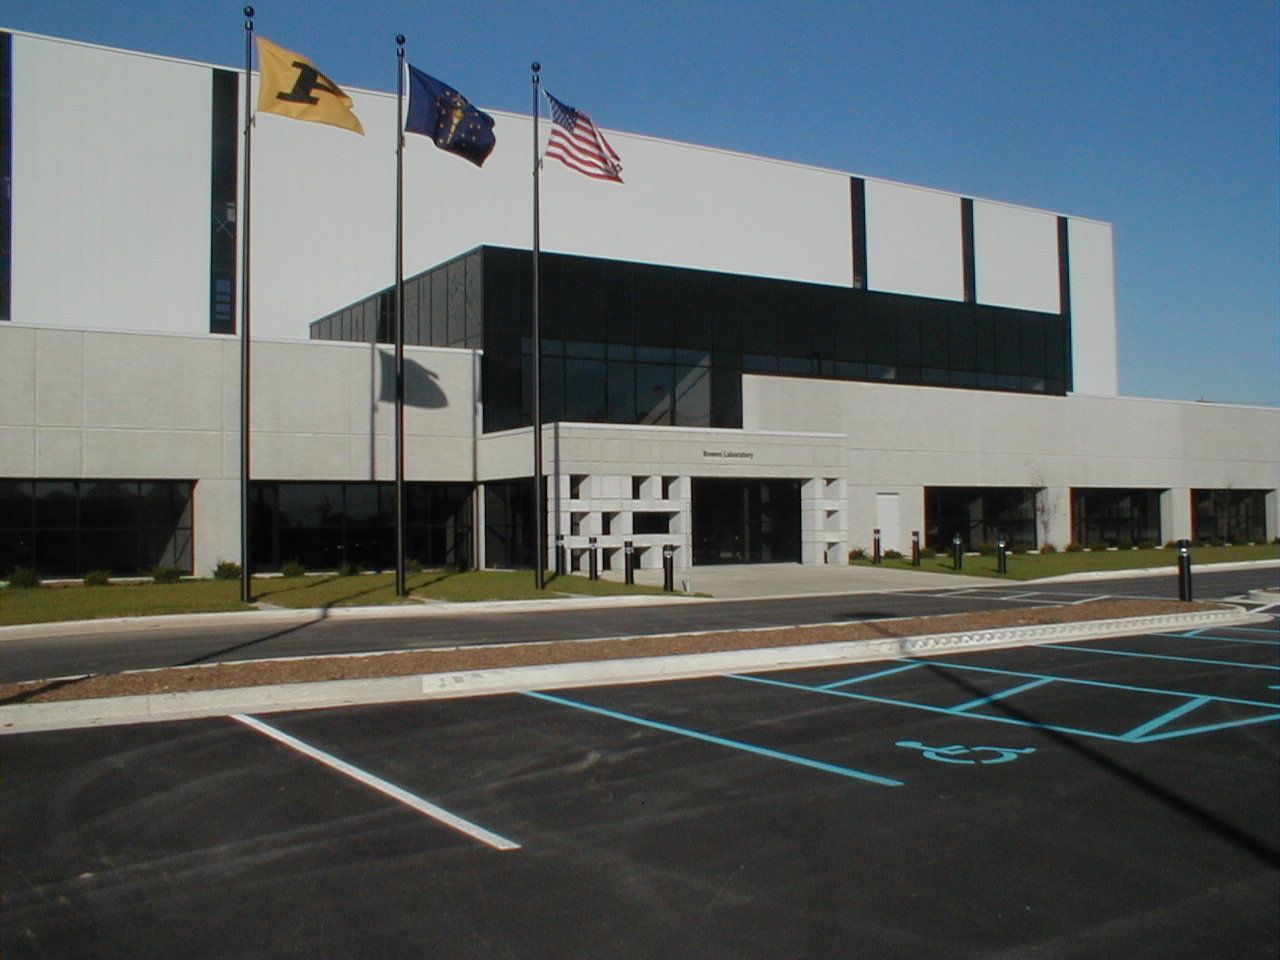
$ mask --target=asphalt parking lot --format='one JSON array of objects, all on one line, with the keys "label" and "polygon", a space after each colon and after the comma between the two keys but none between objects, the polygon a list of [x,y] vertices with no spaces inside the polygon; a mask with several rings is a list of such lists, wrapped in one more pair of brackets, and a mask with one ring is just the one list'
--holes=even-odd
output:
[{"label": "asphalt parking lot", "polygon": [[4,957],[734,957],[1274,957],[1280,942],[1280,785],[1280,622],[742,677],[10,736],[3,740]]}]

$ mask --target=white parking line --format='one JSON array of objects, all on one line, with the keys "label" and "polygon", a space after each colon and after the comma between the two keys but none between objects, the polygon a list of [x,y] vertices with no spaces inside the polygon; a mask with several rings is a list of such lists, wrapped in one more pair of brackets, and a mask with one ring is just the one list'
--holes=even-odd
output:
[{"label": "white parking line", "polygon": [[248,715],[238,714],[230,718],[384,794],[437,821],[499,850],[512,850],[521,848],[519,844],[493,833],[368,772],[354,766]]}]

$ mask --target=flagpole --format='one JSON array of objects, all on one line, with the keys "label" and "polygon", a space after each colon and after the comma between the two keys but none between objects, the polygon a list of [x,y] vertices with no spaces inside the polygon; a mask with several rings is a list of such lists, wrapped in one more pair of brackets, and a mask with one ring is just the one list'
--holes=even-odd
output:
[{"label": "flagpole", "polygon": [[250,310],[251,134],[252,128],[251,95],[253,23],[254,9],[250,5],[243,8],[245,36],[244,112],[243,204],[241,252],[241,310],[240,323],[241,345],[240,475],[241,539],[241,601],[247,604],[253,602],[250,536]]},{"label": "flagpole", "polygon": [[539,268],[540,244],[540,182],[538,148],[540,63],[531,64],[533,100],[533,243],[532,266],[532,329],[533,351],[533,455],[534,517],[535,585],[538,590],[545,589],[545,506],[543,500],[542,465],[541,354],[539,310],[540,291]]},{"label": "flagpole", "polygon": [[404,471],[404,300],[403,255],[403,157],[404,141],[403,124],[404,66],[404,35],[397,35],[395,39],[397,46],[396,206],[395,295],[396,333],[395,346],[395,497],[396,551],[396,597],[407,596],[405,576]]}]

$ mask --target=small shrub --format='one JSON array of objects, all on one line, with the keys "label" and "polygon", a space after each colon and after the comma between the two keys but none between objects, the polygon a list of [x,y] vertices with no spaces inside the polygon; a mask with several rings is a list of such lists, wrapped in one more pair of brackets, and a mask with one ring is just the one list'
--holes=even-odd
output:
[{"label": "small shrub", "polygon": [[1064,549],[1064,552],[1071,553],[1079,552],[1083,549],[1080,544],[1074,541],[1070,541]]},{"label": "small shrub", "polygon": [[1149,539],[1141,539],[1136,543],[1137,548],[1143,550],[1148,550],[1153,549],[1157,546],[1156,541]]},{"label": "small shrub", "polygon": [[1087,548],[1091,551],[1103,551],[1106,549],[1106,545],[1103,541],[1091,541],[1087,544]]},{"label": "small shrub", "polygon": [[1129,550],[1133,549],[1134,545],[1133,541],[1128,538],[1122,538],[1118,540],[1116,545],[1118,550]]},{"label": "small shrub", "polygon": [[87,572],[82,579],[85,586],[105,586],[109,584],[110,576],[110,570],[95,569]]},{"label": "small shrub", "polygon": [[850,550],[848,556],[848,562],[851,564],[858,560],[862,560],[866,558],[866,552],[864,548],[857,547]]},{"label": "small shrub", "polygon": [[169,584],[178,582],[182,576],[182,570],[175,566],[158,565],[152,569],[151,574],[153,581],[158,584]]},{"label": "small shrub", "polygon": [[356,562],[344,562],[337,567],[337,575],[341,577],[348,577],[357,576],[362,573],[362,565]]},{"label": "small shrub", "polygon": [[22,567],[14,567],[9,577],[10,586],[15,588],[28,589],[39,587],[41,582],[39,574],[34,569]]},{"label": "small shrub", "polygon": [[893,560],[900,560],[904,557],[900,551],[892,549],[889,549],[882,552],[882,559]]},{"label": "small shrub", "polygon": [[285,577],[300,577],[306,575],[306,567],[297,559],[293,559],[284,563],[282,567],[282,575]]},{"label": "small shrub", "polygon": [[1039,548],[1038,552],[1042,555],[1049,555],[1058,553],[1057,547],[1051,543],[1045,543]]},{"label": "small shrub", "polygon": [[986,557],[995,556],[997,552],[997,544],[990,542],[984,542],[979,545],[978,551],[980,555]]},{"label": "small shrub", "polygon": [[222,560],[217,563],[214,570],[214,578],[220,580],[236,580],[241,578],[242,572],[242,568],[239,564],[231,561]]},{"label": "small shrub", "polygon": [[422,562],[415,558],[407,558],[405,562],[406,572],[414,574],[421,573],[424,568]]},{"label": "small shrub", "polygon": [[1169,540],[1164,543],[1164,549],[1177,549],[1179,545],[1177,540]]}]

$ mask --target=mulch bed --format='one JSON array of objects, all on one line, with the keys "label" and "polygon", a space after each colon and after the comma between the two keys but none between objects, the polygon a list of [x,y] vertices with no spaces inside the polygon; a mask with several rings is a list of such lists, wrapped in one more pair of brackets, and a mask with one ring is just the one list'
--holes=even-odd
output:
[{"label": "mulch bed", "polygon": [[1115,619],[1220,609],[1223,605],[1142,599],[1109,599],[1089,603],[935,616],[848,622],[839,624],[590,640],[573,640],[460,647],[386,653],[222,663],[0,685],[0,704],[35,703],[236,688],[278,684],[372,678],[551,664],[637,658],[899,637],[1010,627]]}]

